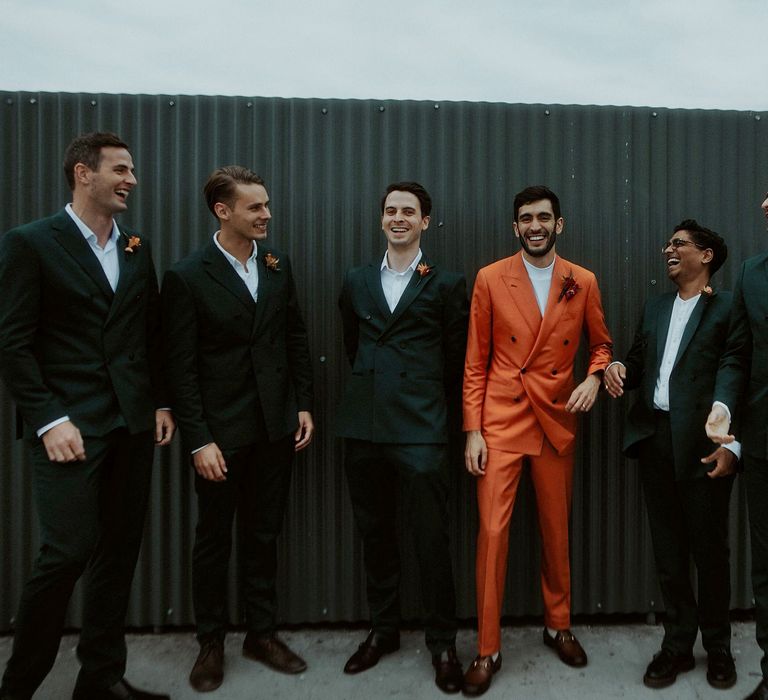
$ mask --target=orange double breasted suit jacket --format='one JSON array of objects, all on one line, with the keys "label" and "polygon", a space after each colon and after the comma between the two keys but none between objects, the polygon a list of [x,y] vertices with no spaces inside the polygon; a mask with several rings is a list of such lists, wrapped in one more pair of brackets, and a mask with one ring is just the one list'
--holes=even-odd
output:
[{"label": "orange double breasted suit jacket", "polygon": [[[540,455],[545,436],[561,456],[574,451],[577,416],[566,411],[566,405],[574,387],[573,366],[583,329],[587,334],[589,345],[588,374],[605,369],[612,358],[612,342],[606,325],[597,281],[593,273],[556,255],[546,310],[542,318],[521,252],[480,269],[478,273],[472,296],[463,388],[464,431],[481,430],[489,448],[524,454]],[[572,293],[563,294],[569,285]]]}]

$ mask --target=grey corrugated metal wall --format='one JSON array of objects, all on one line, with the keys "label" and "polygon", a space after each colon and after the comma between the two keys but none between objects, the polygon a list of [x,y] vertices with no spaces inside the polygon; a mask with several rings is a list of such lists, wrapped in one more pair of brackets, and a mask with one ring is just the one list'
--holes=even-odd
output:
[{"label": "grey corrugated metal wall", "polygon": [[[356,621],[366,617],[361,561],[342,470],[340,446],[333,436],[333,412],[345,375],[335,301],[344,268],[383,254],[377,201],[385,184],[396,179],[418,179],[434,197],[433,223],[423,243],[431,256],[465,272],[470,285],[478,268],[517,249],[510,228],[512,194],[527,184],[546,182],[561,196],[567,228],[557,250],[596,271],[619,357],[627,349],[644,297],[668,288],[658,248],[675,222],[692,215],[726,236],[732,254],[716,283],[728,287],[741,260],[767,245],[758,206],[768,181],[767,113],[603,107],[224,97],[103,95],[0,92],[0,231],[53,212],[69,200],[60,165],[64,147],[76,133],[113,129],[131,144],[139,182],[124,222],[152,236],[158,272],[204,243],[215,227],[199,191],[214,166],[231,163],[247,164],[265,177],[273,204],[272,241],[291,255],[312,345],[317,391],[317,439],[297,463],[280,559],[281,619],[289,623]],[[624,405],[603,399],[583,424],[575,479],[573,525],[573,607],[576,614],[648,612],[658,607],[649,538],[635,468],[619,454]],[[145,543],[138,567],[128,623],[135,626],[192,624],[189,573],[195,510],[191,474],[176,441],[170,449],[158,452]],[[8,629],[35,550],[37,533],[26,458],[14,437],[14,411],[6,393],[0,395],[0,631]],[[514,516],[505,614],[512,616],[539,614],[538,539],[530,485],[525,485]],[[474,617],[473,557],[476,514],[472,484],[457,458],[455,476],[453,536],[461,618]],[[751,606],[745,501],[741,485],[735,491],[732,510],[733,608]],[[412,619],[419,613],[412,557],[407,555],[403,612]],[[69,621],[76,626],[80,611],[76,596]],[[236,621],[237,593],[232,586],[231,607]]]}]

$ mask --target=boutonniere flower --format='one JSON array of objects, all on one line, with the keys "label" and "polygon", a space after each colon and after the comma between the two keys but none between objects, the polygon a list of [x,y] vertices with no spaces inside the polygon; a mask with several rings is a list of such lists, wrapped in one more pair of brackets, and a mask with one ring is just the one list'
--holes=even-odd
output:
[{"label": "boutonniere flower", "polygon": [[275,257],[271,252],[267,252],[264,256],[264,261],[267,268],[272,271],[276,272],[280,271],[279,264],[279,258]]},{"label": "boutonniere flower", "polygon": [[428,265],[424,262],[420,262],[416,268],[416,272],[419,274],[420,278],[419,282],[430,273],[433,269],[433,267]]},{"label": "boutonniere flower", "polygon": [[133,236],[127,236],[127,244],[124,250],[128,253],[132,253],[141,246],[141,240],[139,236],[131,235]]},{"label": "boutonniere flower", "polygon": [[708,297],[713,295],[713,289],[708,285],[707,285],[701,289],[700,293]]},{"label": "boutonniere flower", "polygon": [[558,303],[565,297],[566,301],[572,299],[581,288],[573,276],[572,269],[567,276],[563,276],[563,284],[558,299]]}]

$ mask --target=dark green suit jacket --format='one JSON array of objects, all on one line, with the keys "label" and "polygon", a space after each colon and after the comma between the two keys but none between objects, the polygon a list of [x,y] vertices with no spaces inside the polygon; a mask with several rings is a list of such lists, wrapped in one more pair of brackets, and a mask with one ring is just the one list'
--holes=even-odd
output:
[{"label": "dark green suit jacket", "polygon": [[[709,295],[702,294],[696,305],[686,326],[670,378],[669,391],[669,417],[672,431],[675,473],[678,480],[705,476],[712,467],[701,463],[700,459],[716,449],[706,435],[704,426],[712,404],[716,373],[727,341],[732,299],[731,292],[722,291]],[[624,362],[627,369],[625,390],[639,389],[639,395],[627,415],[623,444],[624,453],[629,457],[637,458],[637,444],[653,434],[655,429],[653,397],[665,346],[676,291],[652,299],[647,302],[631,348]]]},{"label": "dark green suit jacket", "polygon": [[[67,414],[83,435],[101,436],[122,424],[132,433],[155,429],[154,410],[167,404],[162,388],[159,346],[159,309],[157,283],[148,237],[122,230],[118,248],[120,275],[114,294],[94,253],[69,215],[64,211],[9,231],[0,240],[0,370],[24,421],[24,436],[31,437],[43,426]],[[129,235],[139,235],[141,243],[132,253],[124,250]]]},{"label": "dark green suit jacket", "polygon": [[430,272],[424,276],[414,272],[396,308],[390,313],[381,285],[380,261],[349,270],[346,274],[339,302],[342,317],[345,349],[352,367],[337,417],[337,434],[342,437],[385,443],[446,443],[448,439],[447,396],[460,386],[466,343],[468,304],[464,277],[432,265],[424,255],[422,261],[431,266]]},{"label": "dark green suit jacket", "polygon": [[744,453],[762,460],[768,459],[768,255],[762,254],[749,259],[743,263],[735,288],[728,342],[718,372],[714,398],[728,406],[734,420],[738,420]]},{"label": "dark green suit jacket", "polygon": [[259,245],[259,277],[257,301],[253,299],[245,284],[212,241],[207,246],[174,265],[164,276],[162,288],[166,364],[173,409],[186,447],[193,450],[215,441],[220,449],[235,449],[265,438],[256,433],[262,410],[268,439],[275,442],[298,428],[298,410],[312,411],[312,370],[305,326],[299,308],[289,260],[283,253],[272,250],[272,255],[279,259],[278,270],[268,269],[264,260],[269,250]]}]

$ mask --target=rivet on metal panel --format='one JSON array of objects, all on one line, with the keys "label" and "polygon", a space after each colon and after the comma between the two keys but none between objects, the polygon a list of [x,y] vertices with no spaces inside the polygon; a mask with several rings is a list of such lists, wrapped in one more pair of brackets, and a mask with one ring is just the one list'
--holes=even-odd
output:
[{"label": "rivet on metal panel", "polygon": [[322,108],[321,113],[325,115],[325,114],[329,113],[328,112],[327,108]]},{"label": "rivet on metal panel", "polygon": [[90,104],[92,105],[90,106],[95,106],[97,105],[97,101],[95,100],[91,100]]},{"label": "rivet on metal panel", "polygon": [[435,104],[434,107],[435,110],[438,110],[440,106],[438,105],[440,104]]},{"label": "rivet on metal panel", "polygon": [[650,602],[650,607],[653,608],[655,607],[655,602],[656,601],[652,600]]},{"label": "rivet on metal panel", "polygon": [[597,603],[597,608],[600,609],[602,608],[602,603],[600,602]]},{"label": "rivet on metal panel", "polygon": [[328,609],[327,608],[323,608],[322,610],[322,614],[325,615],[329,614],[328,613]]},{"label": "rivet on metal panel", "polygon": [[755,115],[755,119],[756,121],[760,121],[761,120],[761,116],[759,115]]},{"label": "rivet on metal panel", "polygon": [[251,108],[253,105],[254,104],[250,101],[246,103],[247,108]]},{"label": "rivet on metal panel", "polygon": [[444,226],[444,222],[440,221],[439,223],[438,221],[438,227],[442,227]]},{"label": "rivet on metal panel", "polygon": [[172,607],[169,607],[166,612],[166,616],[169,617],[173,615],[174,611]]},{"label": "rivet on metal panel", "polygon": [[325,363],[326,359],[326,356],[322,355],[323,356],[320,356],[319,360],[321,363]]},{"label": "rivet on metal panel", "polygon": [[170,100],[169,102],[169,106],[173,107],[174,105],[175,107],[175,102],[174,100]]},{"label": "rivet on metal panel", "polygon": [[13,102],[12,98],[7,98],[6,100],[6,104],[11,105],[13,104]]},{"label": "rivet on metal panel", "polygon": [[545,110],[545,115],[548,116],[550,115],[550,110],[548,109]]},{"label": "rivet on metal panel", "polygon": [[657,283],[658,282],[654,279],[653,278],[650,282],[651,285],[656,285]]},{"label": "rivet on metal panel", "polygon": [[659,115],[655,111],[651,113],[651,115],[654,119],[655,118]]},{"label": "rivet on metal panel", "polygon": [[36,98],[30,98],[29,103],[33,105],[37,103],[37,102]]},{"label": "rivet on metal panel", "polygon": [[383,112],[385,111],[385,107],[382,105],[383,106],[379,106],[379,112]]}]

